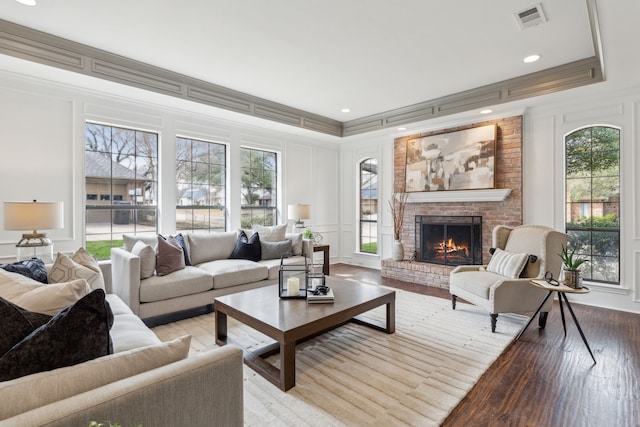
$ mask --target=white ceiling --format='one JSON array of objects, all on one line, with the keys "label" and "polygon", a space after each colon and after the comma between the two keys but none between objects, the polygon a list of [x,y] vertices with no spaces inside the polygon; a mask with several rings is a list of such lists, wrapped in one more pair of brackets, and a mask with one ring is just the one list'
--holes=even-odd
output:
[{"label": "white ceiling", "polygon": [[[346,121],[402,107],[589,57],[595,55],[585,0],[548,0],[540,2],[548,21],[531,29],[521,30],[513,14],[537,4],[536,0],[393,0],[192,0],[180,2],[173,0],[39,0],[36,7],[24,6],[13,0],[0,0],[0,18],[130,58],[293,107],[342,121]],[[626,3],[638,11],[637,0],[598,0],[598,12],[620,9]],[[533,52],[542,55],[542,60],[532,64],[523,64],[522,59]],[[341,113],[343,107],[351,108],[351,113]]]}]

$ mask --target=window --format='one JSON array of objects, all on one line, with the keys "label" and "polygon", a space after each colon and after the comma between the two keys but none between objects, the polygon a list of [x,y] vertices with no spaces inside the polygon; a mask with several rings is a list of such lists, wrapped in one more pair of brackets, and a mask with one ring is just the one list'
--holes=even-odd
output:
[{"label": "window", "polygon": [[[94,123],[86,123],[85,132],[85,184],[88,197],[85,206],[85,230],[87,251],[101,259],[109,258],[111,246],[122,246],[122,233],[149,234],[157,234],[158,142],[158,135],[154,133]],[[97,193],[101,195],[98,201]]]},{"label": "window", "polygon": [[225,231],[226,229],[226,146],[222,144],[180,137],[176,138],[176,158],[177,162],[176,179],[176,231]]},{"label": "window", "polygon": [[252,224],[269,225],[277,225],[277,184],[278,180],[277,169],[277,153],[242,147],[241,153],[241,228],[251,228]]},{"label": "window", "polygon": [[377,159],[366,159],[360,163],[359,170],[360,181],[359,185],[360,189],[360,210],[360,240],[359,249],[361,252],[377,254],[377,216],[378,196],[377,192],[378,188],[377,173]]},{"label": "window", "polygon": [[566,165],[566,230],[569,237],[568,249],[575,249],[576,253],[590,260],[581,267],[585,279],[601,283],[619,284],[620,278],[620,129],[600,125],[576,130],[565,137]]}]

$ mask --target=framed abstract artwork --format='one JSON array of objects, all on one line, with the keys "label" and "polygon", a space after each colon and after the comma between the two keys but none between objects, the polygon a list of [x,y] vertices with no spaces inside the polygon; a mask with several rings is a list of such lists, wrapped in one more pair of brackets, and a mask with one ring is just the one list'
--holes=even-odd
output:
[{"label": "framed abstract artwork", "polygon": [[406,153],[405,192],[427,192],[457,190],[490,189],[495,188],[495,159],[497,126],[493,124],[452,132],[411,139],[407,141]]}]

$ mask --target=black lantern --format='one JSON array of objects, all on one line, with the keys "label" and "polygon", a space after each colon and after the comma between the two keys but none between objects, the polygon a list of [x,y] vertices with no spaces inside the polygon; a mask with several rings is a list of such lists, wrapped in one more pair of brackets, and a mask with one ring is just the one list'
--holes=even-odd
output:
[{"label": "black lantern", "polygon": [[281,261],[279,273],[279,296],[286,299],[295,298],[305,299],[307,297],[308,283],[308,268],[306,258],[304,265],[298,264],[285,265],[283,262],[283,257]]}]

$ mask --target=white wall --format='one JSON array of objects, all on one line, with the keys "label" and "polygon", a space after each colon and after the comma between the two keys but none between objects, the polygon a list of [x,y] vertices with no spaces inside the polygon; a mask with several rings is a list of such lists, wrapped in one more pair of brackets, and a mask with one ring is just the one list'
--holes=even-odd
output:
[{"label": "white wall", "polygon": [[[391,258],[392,226],[387,204],[392,193],[393,171],[393,141],[396,137],[452,127],[499,117],[506,117],[520,114],[524,115],[523,130],[523,160],[524,178],[523,186],[524,222],[548,225],[560,230],[564,229],[564,135],[585,125],[606,124],[621,128],[621,174],[621,254],[621,286],[613,286],[588,283],[592,290],[591,294],[572,298],[576,302],[628,311],[640,312],[640,199],[637,195],[640,184],[640,173],[636,173],[636,168],[640,163],[640,151],[636,148],[640,140],[640,86],[612,93],[603,86],[596,85],[546,96],[543,102],[536,102],[539,106],[519,107],[487,118],[474,112],[412,125],[405,132],[391,131],[361,135],[346,140],[341,144],[343,237],[341,247],[343,261],[380,269],[380,259]],[[357,163],[368,155],[379,159],[379,200],[380,224],[378,238],[379,258],[357,253]]]},{"label": "white wall", "polygon": [[[172,103],[170,98],[159,103],[132,99],[137,90],[131,89],[132,98],[110,95],[0,70],[0,142],[2,149],[0,160],[0,201],[20,200],[64,201],[65,229],[46,231],[59,251],[74,251],[84,244],[84,122],[91,120],[157,132],[160,136],[160,158],[159,233],[175,232],[175,134],[221,142],[228,145],[228,182],[230,191],[228,229],[240,227],[240,175],[238,167],[241,145],[275,151],[281,154],[279,167],[282,186],[278,201],[282,209],[280,222],[287,221],[287,203],[309,203],[312,207],[311,219],[305,222],[315,231],[320,231],[331,246],[332,258],[337,258],[339,241],[339,207],[337,202],[339,169],[339,144],[290,133],[251,126],[217,117],[215,109],[197,105],[191,111],[185,103],[173,102],[181,107],[166,107]],[[15,255],[15,246],[22,232],[0,230],[0,262],[9,262]],[[4,214],[0,208],[0,222]]]}]

